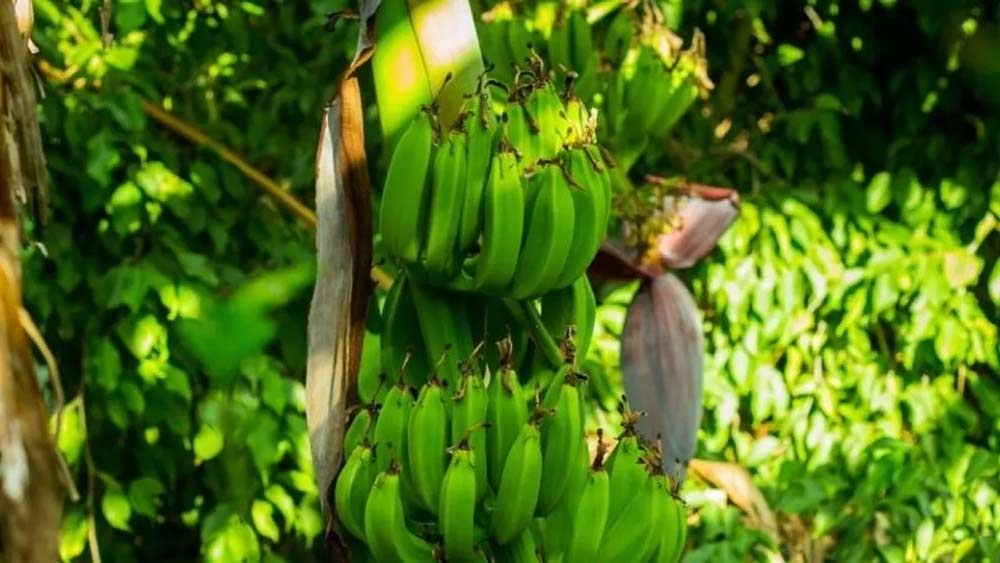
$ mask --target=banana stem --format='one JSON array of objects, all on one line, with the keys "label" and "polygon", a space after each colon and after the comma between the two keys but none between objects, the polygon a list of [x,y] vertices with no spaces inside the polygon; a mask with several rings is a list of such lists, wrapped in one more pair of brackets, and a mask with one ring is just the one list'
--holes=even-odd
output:
[{"label": "banana stem", "polygon": [[504,304],[515,318],[527,326],[531,337],[537,347],[544,355],[553,368],[557,368],[564,363],[563,356],[557,344],[545,327],[538,312],[529,300],[519,301],[511,299],[503,299]]},{"label": "banana stem", "polygon": [[466,95],[474,92],[477,81],[484,71],[484,66],[472,10],[468,0],[408,0],[410,17],[430,83],[431,90],[439,104],[439,118],[444,127],[450,127],[459,115]]}]

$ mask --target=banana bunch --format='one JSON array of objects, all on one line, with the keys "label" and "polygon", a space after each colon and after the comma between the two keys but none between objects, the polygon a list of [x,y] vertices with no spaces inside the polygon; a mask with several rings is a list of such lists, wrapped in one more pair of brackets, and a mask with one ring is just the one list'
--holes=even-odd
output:
[{"label": "banana bunch", "polygon": [[643,445],[629,425],[606,461],[601,439],[593,462],[584,433],[584,378],[566,361],[542,393],[531,393],[521,386],[519,376],[509,363],[512,342],[506,338],[498,347],[502,359],[499,369],[480,371],[473,361],[463,361],[461,379],[453,386],[430,374],[418,393],[404,381],[394,384],[379,403],[364,405],[355,412],[348,431],[346,462],[334,486],[334,507],[357,557],[381,562],[488,561],[534,562],[573,561],[674,563],[678,561],[685,541],[686,524],[684,506],[672,496],[669,480],[659,472],[654,450]]},{"label": "banana bunch", "polygon": [[684,52],[676,56],[665,56],[651,45],[639,44],[626,53],[623,65],[626,72],[617,73],[607,84],[601,122],[601,127],[605,128],[615,147],[633,146],[650,138],[657,139],[665,137],[698,98],[700,90],[699,74],[700,60],[694,52]]},{"label": "banana bunch", "polygon": [[[380,310],[373,306],[365,343],[378,345],[375,352],[364,351],[357,389],[359,405],[352,410],[344,441],[345,463],[335,483],[332,504],[358,558],[397,562],[448,561],[575,561],[582,560],[675,562],[684,544],[684,510],[672,495],[651,448],[647,448],[631,429],[636,417],[625,411],[626,430],[606,463],[601,445],[593,462],[586,438],[589,378],[578,371],[577,356],[585,357],[595,322],[596,303],[586,275],[528,305],[552,340],[562,339],[563,362],[553,369],[526,337],[524,311],[504,300],[439,289],[405,275],[398,277],[386,295]],[[494,357],[471,343],[498,340]]]},{"label": "banana bunch", "polygon": [[470,293],[521,300],[534,298],[570,285],[582,275],[602,243],[608,224],[612,197],[609,165],[595,141],[596,119],[581,100],[568,91],[558,91],[538,57],[533,58],[510,87],[499,85],[508,93],[501,114],[494,111],[484,78],[457,126],[446,131],[436,126],[433,110],[422,111],[400,137],[389,164],[382,195],[380,228],[383,246],[389,256],[399,261],[412,278],[426,284]]},{"label": "banana bunch", "polygon": [[543,477],[543,463],[550,454],[544,443],[582,442],[580,402],[560,415],[538,409],[529,413],[531,398],[522,391],[517,373],[510,367],[511,341],[506,339],[500,347],[501,367],[491,377],[478,369],[472,356],[462,359],[460,379],[451,384],[431,372],[414,397],[414,388],[402,380],[392,385],[377,404],[362,405],[354,414],[346,434],[347,460],[334,486],[334,504],[343,528],[378,561],[478,561],[519,537],[534,520],[543,481],[558,480],[560,471],[568,472],[571,464],[551,462]]},{"label": "banana bunch", "polygon": [[589,463],[589,456],[582,456],[581,463],[588,469],[569,485],[568,499],[550,516],[542,520],[539,527],[545,562],[595,561],[600,563],[633,561],[662,563],[679,561],[686,539],[686,514],[683,504],[673,496],[668,478],[658,471],[655,451],[645,447],[628,425],[609,458],[604,461],[603,442],[599,442],[596,458]]},{"label": "banana bunch", "polygon": [[547,48],[551,63],[573,71],[578,75],[576,88],[585,99],[589,99],[598,90],[600,55],[594,44],[594,37],[584,9],[580,6],[574,7],[561,2],[549,33]]},{"label": "banana bunch", "polygon": [[501,2],[493,3],[477,19],[483,54],[505,72],[523,60],[529,44],[552,66],[570,71],[575,75],[575,91],[587,104],[595,104],[599,110],[600,138],[627,169],[650,140],[664,138],[691,107],[702,91],[713,87],[707,76],[702,35],[696,33],[690,49],[681,51],[681,40],[665,26],[661,8],[654,3],[604,2]]}]

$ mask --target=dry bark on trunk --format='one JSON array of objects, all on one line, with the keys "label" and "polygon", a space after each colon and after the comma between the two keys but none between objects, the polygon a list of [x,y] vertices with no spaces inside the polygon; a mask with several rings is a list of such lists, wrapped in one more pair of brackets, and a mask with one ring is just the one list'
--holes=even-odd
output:
[{"label": "dry bark on trunk", "polygon": [[23,563],[49,563],[59,560],[58,549],[62,510],[62,493],[59,476],[59,459],[48,430],[48,416],[36,376],[28,340],[21,323],[21,278],[19,256],[20,227],[17,207],[33,200],[35,209],[44,204],[44,164],[36,114],[33,83],[29,72],[26,41],[17,30],[13,3],[0,0],[0,118],[0,196],[0,555],[7,561]]}]

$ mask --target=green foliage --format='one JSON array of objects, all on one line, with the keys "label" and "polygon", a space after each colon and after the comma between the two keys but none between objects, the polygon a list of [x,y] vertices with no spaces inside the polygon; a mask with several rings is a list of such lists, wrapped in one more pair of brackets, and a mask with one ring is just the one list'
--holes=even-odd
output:
[{"label": "green foliage", "polygon": [[[96,530],[103,561],[310,561],[321,552],[321,522],[304,417],[305,320],[314,267],[313,233],[271,202],[229,164],[167,131],[143,113],[143,98],[166,106],[245,157],[306,201],[310,200],[317,128],[322,105],[353,48],[354,29],[323,30],[326,12],[343,7],[341,2],[286,3],[265,8],[262,3],[206,1],[184,3],[149,0],[112,3],[113,46],[102,50],[98,2],[38,1],[35,39],[48,66],[41,114],[52,181],[52,221],[30,231],[38,243],[25,251],[25,300],[59,359],[68,396],[59,444],[83,493],[92,474]],[[64,559],[88,560],[88,517],[83,504],[68,507],[61,549]]]},{"label": "green foliage", "polygon": [[[664,153],[647,152],[645,166],[662,174],[678,173],[698,181],[736,187],[744,192],[743,213],[714,256],[687,276],[703,309],[707,342],[706,406],[698,457],[739,463],[748,468],[783,526],[772,536],[758,528],[718,490],[694,478],[684,490],[697,515],[687,561],[764,560],[776,552],[786,557],[819,546],[827,559],[851,561],[992,560],[999,556],[1000,426],[998,259],[1000,252],[1000,127],[996,112],[995,68],[984,64],[982,49],[1000,39],[996,9],[977,2],[810,2],[796,7],[747,0],[733,3],[684,2],[683,23],[705,30],[716,89],[701,115],[689,113]],[[611,292],[599,314],[598,359],[616,382],[617,349],[614,345],[632,288]]]}]

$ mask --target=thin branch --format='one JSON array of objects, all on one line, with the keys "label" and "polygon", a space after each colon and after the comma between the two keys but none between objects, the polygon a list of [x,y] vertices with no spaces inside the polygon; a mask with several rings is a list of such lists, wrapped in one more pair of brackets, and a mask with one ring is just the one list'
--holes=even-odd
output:
[{"label": "thin branch", "polygon": [[110,31],[111,7],[110,0],[103,0],[103,1],[100,11],[100,15],[102,34],[102,43],[104,48],[107,49],[111,44],[113,36]]},{"label": "thin branch", "polygon": [[[195,144],[209,148],[235,167],[269,195],[273,197],[314,230],[318,227],[315,213],[292,195],[282,188],[278,183],[250,164],[238,154],[211,138],[194,126],[148,100],[142,99],[142,105],[145,113],[169,129],[177,133]],[[375,264],[371,269],[371,278],[383,289],[388,289],[392,284],[393,278],[384,270]]]},{"label": "thin branch", "polygon": [[61,412],[64,406],[65,398],[57,363],[51,351],[27,310],[22,307],[19,310],[19,320],[23,329],[45,360],[49,373],[55,399],[56,424],[54,437],[57,441],[61,431],[62,416]]},{"label": "thin branch", "polygon": [[84,459],[87,472],[87,486],[86,507],[88,527],[88,544],[92,563],[101,563],[101,557],[96,529],[95,504],[94,500],[95,494],[97,472],[90,445],[90,437],[86,414],[85,395],[86,380],[84,376],[80,386],[79,396],[80,422],[84,436]]},{"label": "thin branch", "polygon": [[[56,419],[53,441],[57,444],[61,432],[62,422],[62,414],[65,403],[65,397],[57,362],[39,330],[27,310],[22,307],[19,310],[19,320],[22,328],[42,355],[48,368],[50,383],[52,387],[55,401],[54,408]],[[58,448],[54,448],[55,452],[69,497],[75,503],[79,498],[79,494],[73,481],[72,475],[64,458]]]},{"label": "thin branch", "polygon": [[212,150],[235,167],[259,187],[276,199],[313,229],[317,226],[316,214],[265,174],[251,165],[238,154],[208,136],[193,125],[184,121],[151,101],[143,99],[142,106],[145,113],[169,129],[197,145],[203,146]]}]

